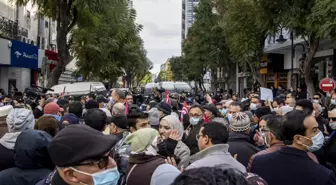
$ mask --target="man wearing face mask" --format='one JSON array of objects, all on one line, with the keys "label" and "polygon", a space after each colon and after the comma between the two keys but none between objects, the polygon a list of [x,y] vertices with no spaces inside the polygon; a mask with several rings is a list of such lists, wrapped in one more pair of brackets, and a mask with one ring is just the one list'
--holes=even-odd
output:
[{"label": "man wearing face mask", "polygon": [[253,97],[252,97],[250,105],[250,109],[252,112],[252,113],[259,108],[257,107],[260,107],[261,103],[260,105],[260,101],[259,97],[255,96]]},{"label": "man wearing face mask", "polygon": [[321,99],[320,94],[317,94],[317,93],[313,95],[313,101],[312,99],[313,103],[321,103]]},{"label": "man wearing face mask", "polygon": [[[263,138],[264,138],[266,146],[269,147],[265,150],[263,150],[254,155],[250,158],[249,163],[247,169],[250,172],[255,157],[267,154],[272,153],[279,150],[280,149],[285,146],[285,145],[282,140],[282,131],[281,116],[280,118],[273,115],[266,115],[261,118],[263,120],[260,122],[260,131],[264,134]],[[266,126],[261,126],[261,125],[265,125],[263,123],[264,121]],[[314,159],[317,161],[315,157]]]},{"label": "man wearing face mask", "polygon": [[55,136],[48,149],[52,160],[56,167],[56,171],[49,176],[44,184],[63,185],[107,185],[105,184],[113,185],[117,185],[120,175],[116,163],[112,157],[111,159],[110,152],[111,148],[117,143],[118,139],[116,136],[110,135],[105,135],[85,125],[70,125],[62,130]]},{"label": "man wearing face mask", "polygon": [[201,106],[197,105],[195,105],[191,107],[188,113],[189,115],[189,120],[190,124],[189,125],[185,130],[185,139],[181,140],[189,147],[190,151],[191,156],[192,155],[198,152],[198,143],[196,139],[196,136],[199,132],[203,123],[202,117],[203,117],[204,110]]},{"label": "man wearing face mask", "polygon": [[[260,175],[268,184],[275,185],[293,184],[298,185],[331,185],[336,184],[336,178],[334,173],[321,165],[312,160],[307,151],[314,152],[322,147],[324,140],[322,132],[318,129],[318,125],[315,119],[312,115],[299,110],[294,110],[285,115],[282,120],[282,135],[284,143],[286,146],[273,153],[255,157],[251,168],[251,172]],[[285,177],[291,177],[289,178],[283,178]]]},{"label": "man wearing face mask", "polygon": [[334,109],[328,112],[329,122],[328,130],[330,133],[329,137],[326,142],[325,145],[325,153],[326,161],[330,163],[335,166],[336,166],[336,157],[335,159],[336,153],[336,109]]}]

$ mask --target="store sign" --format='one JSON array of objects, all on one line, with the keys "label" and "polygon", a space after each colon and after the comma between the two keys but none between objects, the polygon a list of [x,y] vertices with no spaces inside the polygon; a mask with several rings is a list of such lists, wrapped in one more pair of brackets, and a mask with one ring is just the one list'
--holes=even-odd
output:
[{"label": "store sign", "polygon": [[287,74],[279,74],[278,79],[280,81],[287,81]]},{"label": "store sign", "polygon": [[28,68],[33,69],[37,69],[38,67],[38,47],[18,41],[12,40],[11,55],[11,66],[14,67]]}]

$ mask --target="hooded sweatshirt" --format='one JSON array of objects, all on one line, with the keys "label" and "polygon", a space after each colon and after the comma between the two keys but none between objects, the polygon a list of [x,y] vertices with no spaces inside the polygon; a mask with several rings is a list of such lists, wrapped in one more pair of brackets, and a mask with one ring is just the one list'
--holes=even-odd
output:
[{"label": "hooded sweatshirt", "polygon": [[0,172],[0,182],[4,184],[13,185],[30,184],[34,184],[40,180],[46,177],[54,168],[54,166],[48,152],[48,146],[52,139],[50,135],[42,131],[29,129],[29,130],[24,131],[18,136],[14,151],[15,167]]},{"label": "hooded sweatshirt", "polygon": [[8,133],[5,134],[0,140],[0,144],[4,146],[6,148],[12,150],[14,149],[15,143],[18,136],[21,132],[27,129],[33,129],[35,124],[35,121],[34,116],[32,111],[27,109],[21,108],[14,108],[9,114],[6,119],[7,124],[8,128]]}]

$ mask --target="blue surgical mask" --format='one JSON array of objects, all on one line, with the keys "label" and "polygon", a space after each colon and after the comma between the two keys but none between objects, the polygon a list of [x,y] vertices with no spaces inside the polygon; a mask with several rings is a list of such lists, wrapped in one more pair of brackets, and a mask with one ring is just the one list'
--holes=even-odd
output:
[{"label": "blue surgical mask", "polygon": [[222,114],[225,116],[227,113],[227,109],[222,109]]},{"label": "blue surgical mask", "polygon": [[331,99],[331,103],[332,105],[336,105],[336,100],[335,99]]},{"label": "blue surgical mask", "polygon": [[[106,170],[91,174],[84,172],[78,170],[74,168],[70,168],[73,170],[79,173],[90,176],[92,177],[94,184],[95,185],[117,185],[120,177],[119,171],[118,170],[116,166],[115,168],[111,168]],[[83,183],[82,183],[80,184],[87,185]]]},{"label": "blue surgical mask", "polygon": [[196,125],[200,122],[200,118],[195,118],[191,117],[190,120],[189,120],[191,125]]},{"label": "blue surgical mask", "polygon": [[232,116],[232,114],[228,114],[227,117],[229,122],[231,120]]},{"label": "blue surgical mask", "polygon": [[324,136],[322,132],[320,131],[319,133],[310,139],[311,140],[312,140],[313,145],[311,146],[307,146],[309,152],[314,152],[318,150],[323,146],[324,140]]}]

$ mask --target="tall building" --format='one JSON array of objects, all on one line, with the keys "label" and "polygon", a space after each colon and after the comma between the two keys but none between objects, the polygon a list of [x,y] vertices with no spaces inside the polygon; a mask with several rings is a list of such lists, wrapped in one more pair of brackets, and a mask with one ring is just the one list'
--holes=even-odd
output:
[{"label": "tall building", "polygon": [[128,6],[129,8],[133,8],[133,1],[132,0],[128,0]]},{"label": "tall building", "polygon": [[188,30],[191,27],[195,20],[195,15],[194,8],[198,5],[199,1],[200,0],[182,0],[182,30],[181,37],[183,41],[187,36]]}]

